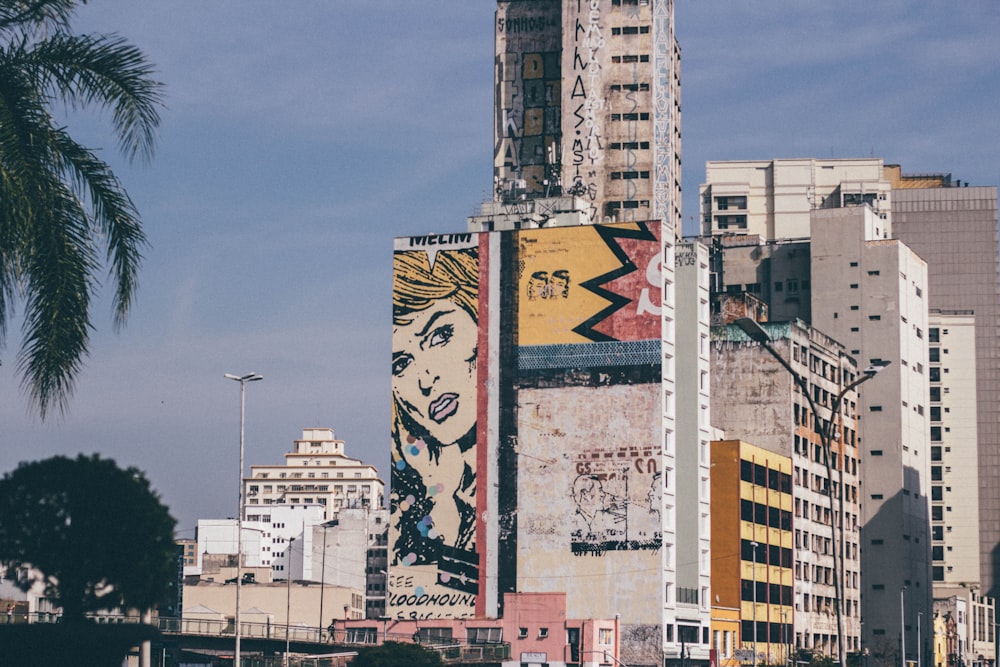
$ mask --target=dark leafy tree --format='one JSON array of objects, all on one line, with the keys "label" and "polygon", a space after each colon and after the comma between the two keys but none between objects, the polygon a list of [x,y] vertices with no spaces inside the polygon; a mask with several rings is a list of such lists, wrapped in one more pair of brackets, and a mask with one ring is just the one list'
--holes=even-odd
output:
[{"label": "dark leafy tree", "polygon": [[129,161],[152,157],[159,120],[161,84],[152,79],[152,68],[142,52],[116,35],[70,35],[69,22],[80,0],[0,0],[0,348],[5,344],[6,327],[16,303],[24,303],[23,342],[17,356],[17,371],[31,404],[43,419],[54,408],[64,411],[88,348],[91,329],[90,302],[99,284],[99,275],[106,266],[114,286],[114,326],[123,326],[132,303],[145,239],[136,208],[112,170],[94,151],[75,141],[53,114],[53,107],[71,110],[90,108],[108,112],[117,141]]},{"label": "dark leafy tree", "polygon": [[45,595],[62,607],[65,622],[81,622],[87,612],[118,608],[146,610],[163,602],[177,571],[173,534],[175,521],[137,468],[120,469],[114,461],[96,456],[57,457],[31,463],[23,463],[0,479],[0,563],[23,590],[40,581],[45,587]]},{"label": "dark leafy tree", "polygon": [[387,642],[377,646],[359,648],[357,656],[350,663],[351,667],[440,667],[444,664],[440,655],[436,652],[415,644],[396,642]]}]

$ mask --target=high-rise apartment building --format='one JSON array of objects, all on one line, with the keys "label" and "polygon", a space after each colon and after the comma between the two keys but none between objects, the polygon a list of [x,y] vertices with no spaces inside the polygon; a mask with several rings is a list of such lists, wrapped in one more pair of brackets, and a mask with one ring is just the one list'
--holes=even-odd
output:
[{"label": "high-rise apartment building", "polygon": [[[800,322],[764,323],[772,349],[786,361],[811,394],[807,398],[799,381],[763,348],[752,342],[735,326],[712,328],[712,398],[719,407],[713,411],[713,422],[729,437],[739,437],[756,444],[758,449],[790,460],[788,502],[795,542],[789,546],[787,567],[792,577],[785,609],[775,609],[772,621],[787,626],[771,633],[798,649],[829,655],[837,655],[836,579],[843,580],[843,623],[846,652],[857,652],[860,647],[860,604],[859,517],[860,513],[859,444],[857,436],[857,393],[853,389],[844,394],[836,414],[832,413],[836,396],[860,375],[856,364],[839,343]],[[831,419],[835,427],[829,472],[822,439],[817,431]],[[713,518],[716,493],[727,489],[722,479],[715,479],[713,470]],[[753,635],[743,635],[741,649],[749,650]],[[843,557],[835,561],[837,543],[843,541]],[[726,554],[713,539],[713,553]],[[821,413],[813,415],[809,397]],[[720,533],[713,519],[713,537]]]},{"label": "high-rise apartment building", "polygon": [[979,491],[980,579],[982,590],[995,598],[1000,592],[1000,337],[1000,282],[998,266],[997,187],[970,187],[952,180],[950,175],[912,176],[900,175],[898,167],[887,168],[887,176],[892,184],[892,233],[928,262],[930,308],[945,311],[969,311],[975,320],[976,411]]},{"label": "high-rise apartment building", "polygon": [[[813,209],[868,204],[885,223],[885,235],[901,240],[928,263],[927,301],[931,310],[968,315],[974,319],[975,345],[962,351],[975,354],[975,409],[964,413],[975,418],[976,437],[963,439],[963,452],[974,446],[977,456],[978,496],[974,487],[963,485],[964,508],[979,505],[978,545],[934,542],[945,549],[945,558],[934,569],[935,581],[948,583],[948,567],[952,575],[995,595],[1000,569],[1000,454],[1000,419],[1000,342],[996,335],[1000,321],[1000,289],[998,283],[997,187],[972,187],[945,174],[904,175],[898,165],[884,165],[880,158],[847,160],[787,160],[707,163],[708,179],[702,191],[702,230],[713,237],[726,256],[723,291],[738,292],[738,299],[723,295],[712,303],[719,313],[727,306],[745,310],[746,294],[767,304],[772,321],[799,317],[811,321],[811,287],[801,278],[802,268],[789,259],[801,246],[786,239],[807,237],[809,214]],[[976,579],[969,568],[956,563],[969,563],[969,548],[979,552],[979,574]],[[946,417],[961,409],[954,398],[938,412]],[[941,431],[945,438],[960,428],[954,415]],[[771,243],[746,242],[741,234],[757,235]],[[958,450],[945,444],[940,451],[943,457]],[[799,262],[809,254],[798,252]],[[746,265],[757,274],[739,268]]]},{"label": "high-rise apartment building", "polygon": [[860,390],[861,437],[862,521],[864,540],[861,551],[861,569],[865,593],[862,597],[865,643],[873,653],[885,654],[897,650],[896,638],[901,618],[905,618],[906,652],[915,659],[917,618],[930,618],[932,594],[930,559],[929,499],[931,486],[929,405],[927,264],[901,241],[885,239],[884,221],[869,206],[816,210],[811,217],[812,325],[840,342],[863,366],[892,362]]},{"label": "high-rise apartment building", "polygon": [[980,520],[979,487],[971,481],[978,479],[977,403],[976,396],[977,373],[975,335],[975,319],[972,311],[949,311],[931,310],[928,330],[929,360],[927,368],[930,384],[929,417],[930,421],[931,471],[930,484],[932,547],[932,573],[936,598],[940,597],[937,590],[946,586],[972,586],[981,581],[980,556]]},{"label": "high-rise apartment building", "polygon": [[566,193],[584,198],[590,222],[663,219],[680,235],[681,224],[680,95],[680,52],[674,33],[672,0],[500,0],[497,5],[495,41],[496,49],[495,82],[494,169],[498,198],[512,203]]},{"label": "high-rise apartment building", "polygon": [[931,587],[929,510],[930,468],[927,352],[928,308],[927,265],[912,249],[892,238],[892,200],[896,195],[880,159],[857,160],[783,160],[708,164],[709,181],[702,188],[702,230],[713,234],[716,316],[723,322],[727,312],[755,311],[771,320],[799,317],[842,344],[860,367],[890,361],[890,367],[864,387],[860,394],[862,511],[865,539],[861,552],[865,646],[873,652],[899,654],[898,630],[901,614],[905,614],[906,652],[915,656],[917,619],[930,615]]}]

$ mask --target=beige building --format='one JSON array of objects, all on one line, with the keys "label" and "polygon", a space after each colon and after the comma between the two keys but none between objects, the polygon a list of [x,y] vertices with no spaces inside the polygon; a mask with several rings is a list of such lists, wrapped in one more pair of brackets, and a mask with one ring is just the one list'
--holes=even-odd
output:
[{"label": "beige building", "polygon": [[891,184],[884,174],[882,159],[797,159],[706,162],[706,183],[701,186],[701,227],[703,235],[749,234],[770,240],[807,239],[810,235],[810,214],[815,209],[838,208],[867,204],[884,220],[888,220],[891,204]]},{"label": "beige building", "polygon": [[[338,586],[323,586],[313,583],[294,582],[289,586],[285,581],[242,586],[240,599],[241,617],[244,636],[283,636],[286,618],[299,637],[316,640],[316,628],[326,629],[334,620],[365,618],[364,599],[362,590]],[[197,620],[216,623],[233,624],[235,616],[235,585],[201,581],[194,584],[184,584],[183,589],[184,610],[183,619],[188,622]],[[275,631],[267,635],[269,628]],[[308,638],[308,630],[314,634]]]}]

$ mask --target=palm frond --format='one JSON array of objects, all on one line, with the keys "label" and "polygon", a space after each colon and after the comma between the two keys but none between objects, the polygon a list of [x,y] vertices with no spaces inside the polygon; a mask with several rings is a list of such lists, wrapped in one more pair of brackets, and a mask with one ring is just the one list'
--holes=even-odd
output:
[{"label": "palm frond", "polygon": [[34,68],[46,91],[75,108],[94,105],[112,110],[112,122],[124,153],[130,160],[151,158],[155,148],[156,130],[159,126],[162,84],[153,79],[154,69],[141,51],[117,35],[76,35],[58,34],[49,39],[29,45],[23,52],[25,66]]},{"label": "palm frond", "polygon": [[27,244],[25,259],[25,317],[23,325],[23,344],[17,358],[17,370],[22,376],[22,388],[27,392],[43,419],[54,407],[63,412],[71,395],[84,358],[88,353],[89,336],[92,329],[90,315],[90,297],[95,287],[93,276],[98,266],[85,210],[77,198],[60,182],[50,183],[46,219],[35,219],[38,223],[29,232],[31,241]]},{"label": "palm frond", "polygon": [[70,16],[80,2],[76,0],[4,0],[0,5],[0,32],[15,30],[24,33],[34,33],[52,29],[61,30],[68,28]]},{"label": "palm frond", "polygon": [[125,155],[131,160],[151,157],[159,120],[161,85],[152,79],[152,69],[142,52],[116,36],[71,36],[62,31],[77,0],[0,0],[0,348],[4,344],[12,303],[23,301],[22,345],[15,365],[31,404],[43,419],[54,410],[64,411],[88,350],[91,325],[90,301],[98,284],[97,271],[106,265],[115,282],[115,327],[121,327],[134,299],[145,239],[135,206],[109,166],[57,124],[49,108],[54,101],[62,101],[71,108],[96,107],[110,111],[114,130]]},{"label": "palm frond", "polygon": [[146,244],[146,238],[139,223],[138,212],[122,186],[107,164],[99,159],[90,151],[76,143],[63,130],[53,131],[52,145],[57,146],[60,166],[75,185],[74,192],[85,193],[91,209],[90,218],[107,243],[107,258],[112,273],[115,277],[115,323],[118,328],[125,322],[133,299],[142,258],[141,250]]}]

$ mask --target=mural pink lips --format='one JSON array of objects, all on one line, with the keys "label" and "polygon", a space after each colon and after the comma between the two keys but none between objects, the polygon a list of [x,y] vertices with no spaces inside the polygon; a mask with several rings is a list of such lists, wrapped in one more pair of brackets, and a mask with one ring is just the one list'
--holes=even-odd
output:
[{"label": "mural pink lips", "polygon": [[430,404],[429,411],[429,415],[433,421],[439,424],[456,412],[458,408],[458,394],[454,393],[445,393]]}]

